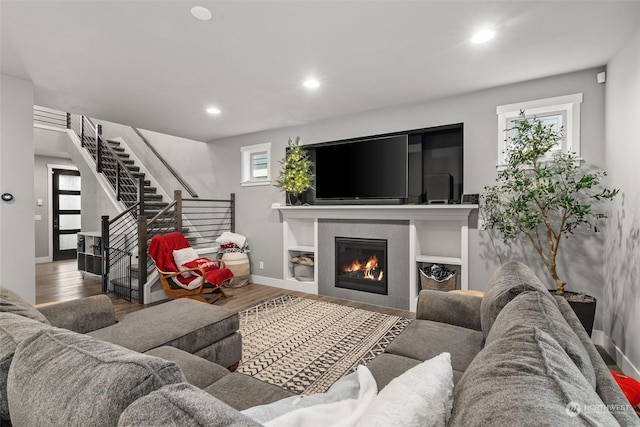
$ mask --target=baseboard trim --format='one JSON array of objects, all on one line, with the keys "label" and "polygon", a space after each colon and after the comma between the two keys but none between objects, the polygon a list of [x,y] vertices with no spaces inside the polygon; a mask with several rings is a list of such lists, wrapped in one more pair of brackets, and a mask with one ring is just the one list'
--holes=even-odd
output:
[{"label": "baseboard trim", "polygon": [[35,263],[37,264],[46,263],[52,262],[52,258],[47,256],[48,257],[38,257],[35,259]]},{"label": "baseboard trim", "polygon": [[293,280],[287,280],[279,279],[263,276],[251,275],[250,282],[258,284],[276,287],[292,291],[297,291],[309,293],[317,295],[318,291],[317,284],[312,282],[308,282]]},{"label": "baseboard trim", "polygon": [[592,341],[593,343],[602,347],[616,363],[618,366],[625,374],[635,378],[640,378],[640,370],[632,363],[615,343],[601,330],[594,329],[592,332]]}]

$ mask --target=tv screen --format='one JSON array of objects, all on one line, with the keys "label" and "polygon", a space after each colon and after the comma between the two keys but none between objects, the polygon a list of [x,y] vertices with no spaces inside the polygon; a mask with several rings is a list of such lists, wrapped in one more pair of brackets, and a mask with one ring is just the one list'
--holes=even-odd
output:
[{"label": "tv screen", "polygon": [[316,199],[396,199],[407,198],[408,139],[407,135],[396,136],[317,146],[315,151]]}]

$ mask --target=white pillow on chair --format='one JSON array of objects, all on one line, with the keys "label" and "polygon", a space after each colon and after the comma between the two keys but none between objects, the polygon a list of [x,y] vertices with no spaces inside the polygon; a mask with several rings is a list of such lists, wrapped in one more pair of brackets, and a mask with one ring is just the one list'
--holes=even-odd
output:
[{"label": "white pillow on chair", "polygon": [[[186,248],[173,251],[173,255],[174,261],[179,271],[184,271],[188,269],[182,265],[198,258],[200,258],[198,254],[191,246]],[[180,274],[184,277],[187,278],[193,275],[191,271],[187,271]]]}]

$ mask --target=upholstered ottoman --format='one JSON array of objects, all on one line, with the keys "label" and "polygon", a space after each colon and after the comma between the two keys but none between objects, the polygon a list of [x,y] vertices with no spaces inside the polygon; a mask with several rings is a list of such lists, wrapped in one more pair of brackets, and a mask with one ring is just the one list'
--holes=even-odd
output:
[{"label": "upholstered ottoman", "polygon": [[128,314],[114,324],[88,333],[88,335],[143,353],[160,346],[172,346],[196,355],[225,367],[234,368],[242,357],[241,337],[238,332],[239,318],[237,313],[223,308],[193,300],[182,298]]}]

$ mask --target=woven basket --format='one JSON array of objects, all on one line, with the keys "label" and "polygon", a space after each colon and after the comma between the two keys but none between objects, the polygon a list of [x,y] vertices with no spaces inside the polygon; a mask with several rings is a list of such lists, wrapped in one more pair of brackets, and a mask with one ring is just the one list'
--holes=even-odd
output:
[{"label": "woven basket", "polygon": [[456,289],[456,274],[454,273],[447,279],[440,281],[428,276],[420,269],[419,269],[421,285],[421,289],[425,289],[443,291],[450,291]]},{"label": "woven basket", "polygon": [[250,271],[250,265],[248,257],[246,253],[232,253],[223,253],[222,259],[225,263],[227,268],[234,274],[233,280],[224,287],[235,288],[244,286],[249,283]]}]

